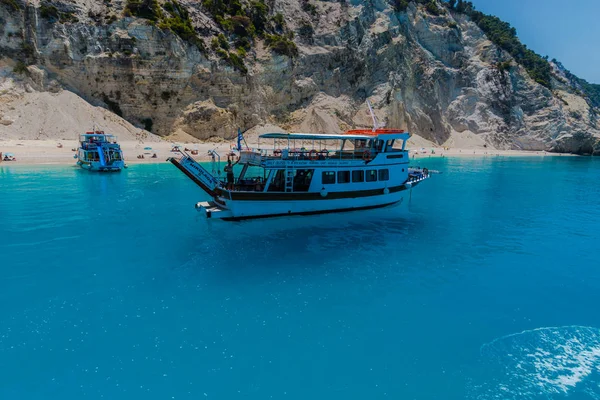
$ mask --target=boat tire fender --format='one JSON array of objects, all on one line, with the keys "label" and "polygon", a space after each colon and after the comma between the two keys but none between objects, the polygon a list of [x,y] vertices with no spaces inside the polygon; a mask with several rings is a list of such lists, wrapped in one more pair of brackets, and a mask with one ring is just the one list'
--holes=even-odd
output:
[{"label": "boat tire fender", "polygon": [[324,187],[320,192],[321,197],[325,198],[326,196],[327,198],[328,193],[326,189],[325,191]]}]

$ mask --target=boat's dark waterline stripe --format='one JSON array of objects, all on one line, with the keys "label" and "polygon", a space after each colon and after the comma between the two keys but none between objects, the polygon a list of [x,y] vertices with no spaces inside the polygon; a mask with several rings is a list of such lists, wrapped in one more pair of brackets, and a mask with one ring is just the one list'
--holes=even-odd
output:
[{"label": "boat's dark waterline stripe", "polygon": [[391,206],[398,203],[402,201],[402,199],[395,202],[378,205],[361,207],[355,208],[350,208],[329,210],[317,211],[304,212],[292,213],[286,213],[267,215],[252,216],[242,217],[238,217],[222,218],[222,220],[227,221],[237,221],[253,219],[261,219],[277,217],[288,216],[316,215],[323,214],[327,214],[343,212],[359,211],[364,210],[374,209],[386,207]]},{"label": "boat's dark waterline stripe", "polygon": [[[238,201],[275,201],[298,200],[330,200],[365,197],[375,196],[384,194],[384,188],[378,189],[356,191],[336,192],[329,192],[326,197],[322,197],[320,192],[293,192],[289,193],[281,192],[227,192],[223,191],[219,194],[228,199],[231,193],[231,200]],[[410,189],[405,184],[388,188],[390,193],[394,193]],[[420,182],[412,183],[412,187],[416,186]]]}]

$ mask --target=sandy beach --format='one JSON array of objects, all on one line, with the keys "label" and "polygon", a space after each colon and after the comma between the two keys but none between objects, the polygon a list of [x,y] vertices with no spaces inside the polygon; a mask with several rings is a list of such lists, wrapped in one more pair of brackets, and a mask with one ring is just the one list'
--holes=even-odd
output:
[{"label": "sandy beach", "polygon": [[[0,153],[12,153],[17,160],[16,162],[5,162],[4,165],[62,165],[75,164],[75,150],[78,146],[78,141],[72,140],[0,140]],[[447,148],[436,146],[431,146],[424,147],[421,142],[417,145],[408,143],[411,151],[411,159],[422,159],[436,157],[477,157],[510,156],[516,157],[529,156],[566,156],[571,154],[561,154],[538,151],[499,150],[484,148]],[[121,145],[125,159],[129,163],[155,163],[166,162],[167,158],[177,154],[171,151],[174,143],[166,141],[154,141],[150,142],[136,141],[121,141]],[[177,143],[185,148],[198,150],[198,155],[193,157],[199,160],[209,161],[208,151],[214,149],[224,158],[229,151],[232,143],[225,141],[220,142],[188,143]],[[263,142],[261,147],[270,148],[269,144]],[[257,143],[248,143],[252,147],[257,147]],[[137,157],[144,154],[143,160]],[[157,158],[151,158],[154,153]]]},{"label": "sandy beach", "polygon": [[[13,162],[6,162],[6,164],[43,165],[57,165],[76,164],[75,157],[76,152],[72,149],[77,149],[79,143],[75,140],[58,141],[54,140],[9,140],[0,142],[0,154],[12,153],[17,161]],[[154,142],[120,141],[126,163],[151,163],[166,162],[167,158],[178,153],[171,152],[173,144],[166,141]],[[207,152],[212,149],[216,149],[219,154],[224,155],[228,152],[230,147],[229,142],[217,143],[181,144],[189,149],[197,149],[199,153],[197,157],[200,160],[209,160]],[[157,158],[151,158],[154,153]],[[139,160],[140,155],[145,157]]]}]

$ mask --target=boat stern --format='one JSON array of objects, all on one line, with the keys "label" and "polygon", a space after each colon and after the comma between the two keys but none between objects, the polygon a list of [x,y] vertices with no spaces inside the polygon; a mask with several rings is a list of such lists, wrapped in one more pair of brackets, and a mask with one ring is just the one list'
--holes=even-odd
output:
[{"label": "boat stern", "polygon": [[195,207],[197,211],[205,213],[206,218],[225,219],[233,218],[233,215],[232,211],[219,205],[213,201],[206,201],[204,202],[200,202],[196,203]]}]

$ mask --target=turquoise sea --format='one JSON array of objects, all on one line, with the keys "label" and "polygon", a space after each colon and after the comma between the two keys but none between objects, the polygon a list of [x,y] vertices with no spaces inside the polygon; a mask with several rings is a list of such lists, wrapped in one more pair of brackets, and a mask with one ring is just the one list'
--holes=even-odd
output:
[{"label": "turquoise sea", "polygon": [[444,172],[414,189],[411,200],[399,207],[362,212],[239,222],[206,221],[192,206],[206,196],[172,165],[134,165],[120,174],[97,174],[70,167],[0,165],[0,399],[450,399],[600,399],[600,160],[587,158],[489,158],[419,160],[420,165]]}]

